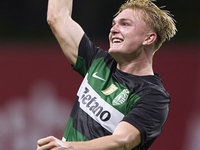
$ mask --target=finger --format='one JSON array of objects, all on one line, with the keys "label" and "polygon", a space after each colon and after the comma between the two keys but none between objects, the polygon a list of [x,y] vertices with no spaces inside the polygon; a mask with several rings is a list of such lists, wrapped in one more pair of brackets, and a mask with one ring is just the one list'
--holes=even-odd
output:
[{"label": "finger", "polygon": [[50,136],[49,137],[43,138],[37,141],[38,146],[42,146],[47,144],[51,142],[53,139],[54,141],[54,137]]},{"label": "finger", "polygon": [[41,146],[38,147],[37,150],[54,150],[55,146],[55,144],[49,143],[48,144]]}]

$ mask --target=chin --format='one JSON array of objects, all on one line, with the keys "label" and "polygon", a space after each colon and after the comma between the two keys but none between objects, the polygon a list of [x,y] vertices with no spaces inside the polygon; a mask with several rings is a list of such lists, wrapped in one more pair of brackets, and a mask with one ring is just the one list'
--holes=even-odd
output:
[{"label": "chin", "polygon": [[110,47],[108,51],[110,53],[115,53],[119,52],[119,49]]},{"label": "chin", "polygon": [[119,56],[118,52],[120,52],[115,49],[109,49],[108,52],[115,60],[115,56],[116,58],[118,54]]},{"label": "chin", "polygon": [[108,53],[112,52],[111,48],[109,48],[108,51]]}]

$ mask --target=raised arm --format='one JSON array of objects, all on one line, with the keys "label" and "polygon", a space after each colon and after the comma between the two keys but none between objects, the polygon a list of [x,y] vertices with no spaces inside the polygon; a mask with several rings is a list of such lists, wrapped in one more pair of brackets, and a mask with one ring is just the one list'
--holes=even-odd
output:
[{"label": "raised arm", "polygon": [[72,11],[72,5],[73,1],[71,0],[49,0],[48,3],[47,21],[60,46],[63,51],[65,55],[71,63],[73,65],[75,64],[78,56],[78,47],[82,37],[84,33],[83,29],[74,21],[73,21],[71,17]]}]

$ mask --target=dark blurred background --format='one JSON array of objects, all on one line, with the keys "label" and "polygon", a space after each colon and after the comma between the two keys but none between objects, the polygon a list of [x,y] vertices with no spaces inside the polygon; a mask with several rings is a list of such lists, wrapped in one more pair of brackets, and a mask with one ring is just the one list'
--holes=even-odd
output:
[{"label": "dark blurred background", "polygon": [[[38,1],[40,0],[27,0],[29,1],[22,0],[12,1],[2,0],[0,7],[0,39],[3,40],[22,40],[26,39],[35,40],[50,40],[54,39],[54,38],[46,22],[46,18],[47,6],[48,1],[46,0]],[[95,39],[107,39],[113,16],[118,10],[119,6],[125,1],[123,0],[82,0],[78,1],[74,1],[73,17],[84,29],[90,38]],[[196,0],[180,0],[182,1],[175,0],[171,1],[167,0],[157,0],[156,4],[159,6],[166,6],[167,10],[171,11],[177,23],[178,32],[173,41],[185,41],[189,42],[194,41],[199,41],[200,37],[200,14],[199,9],[200,5],[200,1]]]},{"label": "dark blurred background", "polygon": [[[46,21],[47,7],[48,0],[1,0],[0,7],[0,134],[0,149],[5,150],[19,150],[36,149],[36,144],[38,139],[46,136],[53,135],[61,139],[78,89],[82,80],[81,76],[71,69],[70,64],[62,52]],[[154,55],[154,72],[161,74],[164,86],[171,96],[170,110],[169,117],[165,125],[162,133],[149,150],[200,150],[200,87],[200,14],[199,10],[200,4],[200,0],[157,0],[156,5],[163,6],[173,14],[176,21],[178,32],[170,42],[165,42],[158,52]],[[98,46],[106,50],[108,49],[108,35],[113,17],[124,0],[74,0],[73,19],[79,23],[93,42]]]}]

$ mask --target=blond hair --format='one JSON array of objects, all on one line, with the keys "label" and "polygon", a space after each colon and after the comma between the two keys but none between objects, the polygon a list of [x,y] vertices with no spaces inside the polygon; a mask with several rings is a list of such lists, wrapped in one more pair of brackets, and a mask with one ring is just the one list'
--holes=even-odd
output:
[{"label": "blond hair", "polygon": [[162,10],[163,7],[158,7],[152,2],[156,0],[129,0],[123,4],[122,5],[116,15],[117,15],[123,11],[124,10],[130,8],[134,10],[138,10],[142,12],[141,15],[141,16],[145,23],[149,26],[151,30],[157,34],[157,38],[155,42],[155,51],[159,49],[162,44],[165,40],[169,40],[175,35],[177,30],[175,25],[175,21],[172,17],[172,13],[171,15],[170,12],[166,10]]}]

